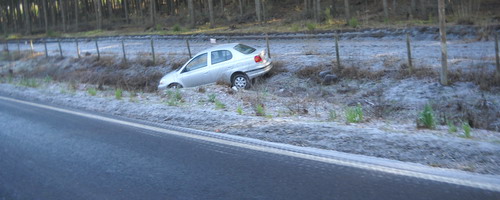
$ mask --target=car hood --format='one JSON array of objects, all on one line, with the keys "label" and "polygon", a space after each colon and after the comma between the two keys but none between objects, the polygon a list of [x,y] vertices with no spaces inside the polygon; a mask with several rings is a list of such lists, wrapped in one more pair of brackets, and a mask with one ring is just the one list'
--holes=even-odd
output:
[{"label": "car hood", "polygon": [[165,88],[172,83],[175,82],[176,76],[177,78],[177,71],[173,71],[166,74],[166,75],[161,78],[160,82],[158,87],[161,88]]}]

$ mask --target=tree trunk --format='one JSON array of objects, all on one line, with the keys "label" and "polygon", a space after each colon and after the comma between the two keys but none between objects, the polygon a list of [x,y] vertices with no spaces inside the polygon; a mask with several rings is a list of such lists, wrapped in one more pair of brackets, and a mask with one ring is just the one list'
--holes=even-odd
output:
[{"label": "tree trunk", "polygon": [[49,31],[48,26],[48,17],[47,8],[47,4],[46,0],[42,0],[42,6],[44,17],[44,26],[45,32],[47,35]]},{"label": "tree trunk", "polygon": [[65,14],[65,10],[63,2],[63,0],[59,0],[59,6],[61,13],[61,18],[62,22],[63,32],[66,32],[66,23],[65,18],[66,18]]},{"label": "tree trunk", "polygon": [[257,20],[258,22],[262,22],[261,13],[261,4],[260,0],[255,0],[255,7]]},{"label": "tree trunk", "polygon": [[113,11],[112,0],[107,0],[106,2],[108,10],[108,19],[110,19],[110,21],[113,17]]},{"label": "tree trunk", "polygon": [[393,0],[392,7],[392,11],[393,15],[397,15],[397,0]]},{"label": "tree trunk", "polygon": [[213,0],[208,0],[209,15],[210,27],[214,27],[215,25],[214,17],[213,4]]},{"label": "tree trunk", "polygon": [[6,13],[5,15],[6,9],[4,10],[3,6],[1,4],[0,6],[0,17],[1,21],[2,29],[4,33],[4,35],[7,35],[7,26]]},{"label": "tree trunk", "polygon": [[127,1],[129,0],[123,0],[124,13],[125,15],[126,24],[129,24],[130,23],[129,16],[128,5]]},{"label": "tree trunk", "polygon": [[243,5],[242,0],[239,0],[239,7],[240,13],[240,17],[243,17]]},{"label": "tree trunk", "polygon": [[97,0],[96,3],[96,12],[97,28],[98,30],[102,30],[102,4],[101,0]]},{"label": "tree trunk", "polygon": [[189,19],[189,26],[192,28],[194,28],[195,24],[195,18],[194,14],[195,16],[194,9],[193,0],[189,0],[187,1],[188,5]]},{"label": "tree trunk", "polygon": [[30,35],[32,31],[31,25],[30,12],[29,3],[28,5],[27,0],[23,0],[23,8],[24,18],[25,22],[26,34]]},{"label": "tree trunk", "polygon": [[155,11],[155,2],[154,0],[150,0],[150,7],[149,5],[150,11],[150,22],[152,25],[153,29],[156,29],[155,25],[156,27]]},{"label": "tree trunk", "polygon": [[51,22],[52,28],[56,28],[55,27],[57,23],[56,14],[56,10],[55,12],[56,7],[55,5],[57,0],[49,0],[49,2],[51,2],[49,6],[47,7],[50,9],[51,13]]},{"label": "tree trunk", "polygon": [[316,13],[315,17],[316,15],[316,22],[319,22],[317,23],[321,22],[322,15],[321,12],[322,14],[321,9],[321,2],[320,0],[316,0],[315,13]]},{"label": "tree trunk", "polygon": [[440,35],[441,39],[441,51],[442,59],[441,57],[442,64],[441,62],[442,66],[440,76],[440,80],[442,85],[448,85],[447,70],[448,72],[447,55],[447,51],[446,24],[446,19],[445,4],[445,0],[439,0],[438,4],[439,14]]},{"label": "tree trunk", "polygon": [[347,24],[351,18],[349,4],[349,0],[344,0],[345,14]]},{"label": "tree trunk", "polygon": [[389,13],[388,4],[387,0],[382,0],[384,13],[384,18],[386,21],[389,17]]},{"label": "tree trunk", "polygon": [[75,14],[74,12],[75,16],[75,31],[78,32],[79,30],[79,2],[78,0],[74,0],[74,10]]}]

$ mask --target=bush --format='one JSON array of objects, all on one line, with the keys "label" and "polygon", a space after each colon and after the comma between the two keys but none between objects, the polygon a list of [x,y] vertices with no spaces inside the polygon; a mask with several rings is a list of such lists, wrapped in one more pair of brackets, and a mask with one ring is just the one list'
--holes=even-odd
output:
[{"label": "bush", "polygon": [[465,122],[467,123],[463,123],[462,127],[464,131],[464,134],[465,138],[472,138],[471,133],[471,129],[472,129],[470,125],[468,124],[470,123]]},{"label": "bush", "polygon": [[123,90],[119,88],[115,90],[115,97],[117,100],[121,100],[123,95]]},{"label": "bush", "polygon": [[170,106],[177,106],[183,102],[183,100],[182,95],[178,89],[174,91],[171,90],[167,91],[167,95],[168,99],[166,103]]},{"label": "bush", "polygon": [[257,117],[258,116],[264,116],[266,115],[265,112],[264,106],[261,104],[256,104],[255,109]]},{"label": "bush", "polygon": [[237,112],[240,116],[241,115],[243,114],[243,110],[239,105],[237,108]]},{"label": "bush", "polygon": [[352,18],[348,21],[348,25],[353,28],[357,28],[359,25],[359,23],[357,19],[356,18]]},{"label": "bush", "polygon": [[208,101],[212,103],[215,103],[216,99],[216,94],[212,94],[214,93],[208,95]]},{"label": "bush", "polygon": [[327,120],[331,121],[335,121],[337,117],[337,114],[335,110],[330,110],[329,113],[329,119]]},{"label": "bush", "polygon": [[36,88],[40,85],[37,80],[33,79],[22,79],[19,84],[22,86],[34,88]]},{"label": "bush", "polygon": [[428,104],[426,104],[423,111],[420,113],[419,114],[417,122],[417,128],[423,128],[434,129],[436,125],[436,122],[434,114],[432,107]]},{"label": "bush", "polygon": [[175,24],[172,28],[173,31],[176,32],[180,32],[182,29],[180,25],[179,24]]},{"label": "bush", "polygon": [[307,23],[306,25],[308,30],[311,31],[317,30],[316,29],[316,24],[312,23]]},{"label": "bush", "polygon": [[227,106],[218,100],[215,100],[214,102],[216,106],[216,109],[225,109],[226,107]]},{"label": "bush", "polygon": [[363,112],[362,108],[360,104],[356,105],[358,106],[352,107],[348,107],[346,110],[346,119],[348,123],[358,123],[363,121]]},{"label": "bush", "polygon": [[92,96],[96,96],[97,92],[98,91],[94,88],[88,88],[87,90],[88,94]]},{"label": "bush", "polygon": [[456,126],[452,122],[448,122],[448,132],[451,133],[456,133],[458,130]]}]

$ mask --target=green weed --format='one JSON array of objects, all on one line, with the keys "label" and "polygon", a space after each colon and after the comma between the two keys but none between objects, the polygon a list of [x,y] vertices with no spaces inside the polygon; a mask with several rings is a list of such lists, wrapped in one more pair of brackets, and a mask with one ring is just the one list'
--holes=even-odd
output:
[{"label": "green weed", "polygon": [[174,32],[178,32],[182,31],[182,29],[180,25],[179,24],[175,24],[172,28],[172,29]]},{"label": "green weed", "polygon": [[98,91],[94,88],[88,88],[87,91],[88,94],[92,96],[96,96],[97,92]]},{"label": "green weed", "polygon": [[123,96],[123,90],[119,88],[115,90],[115,97],[117,100],[121,100]]},{"label": "green weed", "polygon": [[256,115],[259,116],[266,116],[264,106],[261,104],[257,104],[255,107]]},{"label": "green weed", "polygon": [[434,114],[432,107],[428,104],[426,104],[423,111],[420,113],[419,114],[417,121],[417,127],[419,128],[423,128],[434,129],[436,125],[436,122]]},{"label": "green weed", "polygon": [[36,79],[24,79],[23,77],[19,83],[19,85],[27,87],[36,88],[40,86],[38,85],[40,85]]},{"label": "green weed", "polygon": [[346,119],[348,123],[358,123],[363,121],[363,112],[362,108],[360,104],[356,105],[358,106],[352,107],[348,107],[346,110]]},{"label": "green weed", "polygon": [[328,120],[331,121],[335,121],[337,118],[337,114],[335,110],[330,110],[329,112],[329,116]]},{"label": "green weed", "polygon": [[359,27],[359,22],[356,18],[352,18],[348,21],[348,25],[353,28],[355,28]]},{"label": "green weed", "polygon": [[459,130],[458,129],[452,122],[448,122],[448,132],[451,133],[455,133]]},{"label": "green weed", "polygon": [[216,106],[217,109],[225,109],[226,107],[227,106],[218,100],[215,100],[214,102]]},{"label": "green weed", "polygon": [[463,123],[462,127],[464,131],[464,134],[465,138],[472,138],[471,131],[472,129],[470,125],[468,125],[470,124],[466,122],[464,123]]},{"label": "green weed", "polygon": [[167,96],[168,98],[166,103],[170,106],[176,106],[180,105],[183,101],[182,95],[178,89],[174,90],[176,91],[168,90],[167,92]]},{"label": "green weed", "polygon": [[46,83],[50,83],[54,80],[53,79],[51,76],[46,76],[44,79],[44,82]]},{"label": "green weed", "polygon": [[316,30],[316,24],[314,23],[307,23],[306,26],[309,31],[313,31]]},{"label": "green weed", "polygon": [[240,116],[241,115],[243,114],[243,110],[239,105],[237,108],[237,112]]},{"label": "green weed", "polygon": [[208,101],[212,103],[215,103],[216,99],[216,94],[212,94],[214,93],[208,95]]}]

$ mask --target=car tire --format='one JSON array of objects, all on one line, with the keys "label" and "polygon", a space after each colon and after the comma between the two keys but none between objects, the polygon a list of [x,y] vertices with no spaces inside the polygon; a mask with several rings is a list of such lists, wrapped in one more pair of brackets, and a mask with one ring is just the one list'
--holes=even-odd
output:
[{"label": "car tire", "polygon": [[176,89],[180,88],[184,88],[183,87],[181,84],[177,83],[173,83],[169,85],[168,88]]},{"label": "car tire", "polygon": [[251,81],[248,77],[247,75],[240,73],[233,75],[231,81],[233,87],[236,87],[240,89],[249,89],[251,86]]}]

